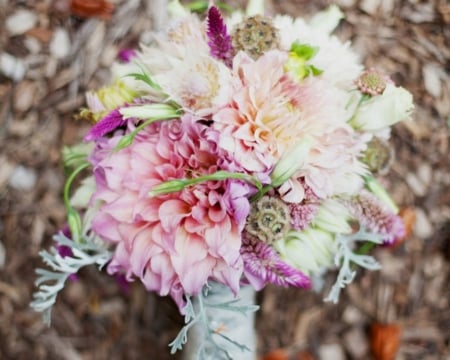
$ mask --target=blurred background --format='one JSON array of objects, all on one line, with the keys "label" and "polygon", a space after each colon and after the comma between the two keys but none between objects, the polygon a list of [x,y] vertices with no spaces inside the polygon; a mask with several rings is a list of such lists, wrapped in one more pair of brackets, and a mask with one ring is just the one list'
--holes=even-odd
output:
[{"label": "blurred background", "polygon": [[[175,337],[183,322],[172,302],[147,293],[136,283],[125,288],[94,268],[84,269],[75,281],[69,283],[54,306],[52,327],[47,327],[29,305],[34,290],[35,268],[42,265],[37,252],[50,246],[52,234],[65,222],[65,211],[62,200],[64,177],[61,161],[61,147],[80,142],[89,124],[73,119],[77,109],[84,104],[84,91],[108,84],[110,67],[121,49],[137,46],[140,41],[148,41],[151,28],[162,26],[165,18],[160,12],[162,0],[0,0],[0,359],[151,359],[160,360],[179,359],[180,355],[170,356],[167,344]],[[397,125],[393,131],[391,144],[395,154],[390,172],[381,179],[401,208],[410,235],[396,249],[378,249],[375,256],[383,263],[383,270],[375,273],[359,272],[354,283],[345,290],[338,305],[323,303],[323,295],[298,290],[269,287],[257,295],[261,310],[257,313],[258,353],[263,360],[360,359],[450,359],[450,172],[449,139],[450,116],[450,4],[447,0],[336,0],[346,16],[335,33],[342,39],[351,41],[366,66],[374,66],[390,74],[394,81],[413,93],[416,105],[414,121]],[[332,1],[267,0],[269,12],[306,16],[326,7]],[[243,1],[225,1],[234,8],[242,7]],[[327,287],[335,274],[325,280]]]}]

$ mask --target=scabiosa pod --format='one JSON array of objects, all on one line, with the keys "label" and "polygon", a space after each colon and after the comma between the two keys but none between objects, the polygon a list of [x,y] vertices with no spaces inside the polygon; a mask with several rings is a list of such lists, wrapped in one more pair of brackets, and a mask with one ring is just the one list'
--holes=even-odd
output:
[{"label": "scabiosa pod", "polygon": [[254,59],[258,58],[270,50],[279,48],[279,36],[278,29],[273,24],[270,18],[259,15],[255,15],[246,18],[234,28],[231,36],[233,48],[237,51],[244,51]]},{"label": "scabiosa pod", "polygon": [[386,88],[387,84],[393,84],[393,81],[386,75],[382,73],[378,70],[374,68],[370,68],[362,73],[356,80],[355,84],[362,94],[366,94],[372,96],[376,96],[382,94]]}]

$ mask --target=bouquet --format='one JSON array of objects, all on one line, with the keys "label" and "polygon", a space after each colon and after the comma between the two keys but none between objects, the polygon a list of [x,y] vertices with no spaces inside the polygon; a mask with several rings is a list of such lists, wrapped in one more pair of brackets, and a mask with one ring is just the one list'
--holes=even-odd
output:
[{"label": "bouquet", "polygon": [[[210,309],[242,313],[255,311],[257,306],[236,302],[243,288],[262,289],[268,284],[306,289],[319,288],[324,274],[336,268],[337,277],[325,300],[337,302],[341,289],[354,280],[357,267],[377,270],[380,264],[368,253],[373,246],[390,246],[405,236],[405,228],[395,205],[376,178],[387,166],[391,157],[388,142],[391,125],[410,118],[413,107],[411,94],[378,69],[364,69],[350,46],[331,34],[342,17],[340,10],[334,6],[308,20],[279,15],[272,17],[265,16],[262,2],[251,1],[245,13],[235,12],[227,17],[211,2],[203,18],[192,13],[175,1],[170,4],[172,19],[165,32],[155,33],[151,44],[142,46],[139,51],[125,50],[112,70],[115,79],[110,85],[86,95],[87,107],[80,110],[78,117],[93,122],[82,144],[64,150],[64,164],[69,173],[64,189],[64,202],[67,209],[67,227],[54,236],[55,246],[40,254],[50,270],[38,269],[37,291],[32,306],[49,317],[50,310],[65,282],[84,266],[95,264],[112,275],[124,277],[128,281],[141,281],[147,290],[173,299],[186,320],[186,325],[171,345],[173,353],[186,343],[191,327],[204,327],[203,336],[197,347],[198,358],[233,358],[227,346],[243,350],[248,347],[215,327]],[[233,294],[230,301],[211,300],[216,289]]]}]

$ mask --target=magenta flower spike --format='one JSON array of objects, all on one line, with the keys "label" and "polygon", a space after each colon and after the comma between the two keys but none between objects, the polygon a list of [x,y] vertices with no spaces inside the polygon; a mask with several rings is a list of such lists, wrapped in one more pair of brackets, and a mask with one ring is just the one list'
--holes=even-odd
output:
[{"label": "magenta flower spike", "polygon": [[213,57],[223,61],[227,66],[231,67],[233,52],[230,35],[228,34],[226,25],[220,12],[218,8],[214,6],[211,6],[208,11],[207,18],[207,29],[206,33],[209,39],[208,44],[210,48],[210,52]]},{"label": "magenta flower spike", "polygon": [[124,120],[119,110],[120,109],[115,109],[104,117],[97,123],[93,126],[84,138],[85,141],[94,141],[103,136],[126,124],[128,120]]},{"label": "magenta flower spike", "polygon": [[263,286],[268,283],[271,283],[280,286],[287,287],[292,286],[300,288],[310,288],[311,284],[309,277],[299,270],[293,267],[281,260],[275,250],[269,245],[263,242],[253,238],[249,239],[244,234],[243,241],[243,245],[241,249],[241,255],[244,261],[244,266],[247,277],[254,279],[249,279],[253,284],[258,283]]}]

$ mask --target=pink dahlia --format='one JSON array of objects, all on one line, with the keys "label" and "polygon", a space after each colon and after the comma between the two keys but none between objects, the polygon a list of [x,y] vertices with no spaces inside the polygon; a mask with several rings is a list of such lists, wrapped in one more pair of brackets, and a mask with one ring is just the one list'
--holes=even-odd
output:
[{"label": "pink dahlia", "polygon": [[131,145],[117,152],[113,150],[121,136],[99,140],[92,158],[97,188],[92,200],[100,202],[100,208],[93,220],[92,230],[102,238],[116,244],[115,254],[107,269],[111,273],[125,272],[128,280],[138,276],[149,291],[155,291],[160,295],[172,295],[182,312],[185,303],[183,295],[197,295],[208,280],[215,280],[228,286],[237,293],[243,269],[243,263],[240,253],[241,235],[249,209],[247,184],[237,180],[208,181],[182,190],[178,192],[151,197],[148,192],[155,186],[169,180],[190,178],[213,173],[219,170],[232,171],[235,166],[224,151],[218,148],[211,138],[211,129],[187,115],[180,120],[174,120],[153,124],[142,130]]}]

